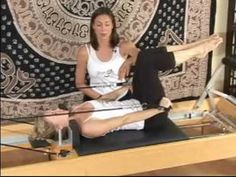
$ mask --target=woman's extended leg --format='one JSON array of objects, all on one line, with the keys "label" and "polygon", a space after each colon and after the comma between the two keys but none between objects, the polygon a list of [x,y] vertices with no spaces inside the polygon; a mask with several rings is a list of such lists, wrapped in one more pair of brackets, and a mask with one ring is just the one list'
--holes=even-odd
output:
[{"label": "woman's extended leg", "polygon": [[[218,47],[223,41],[221,37],[213,37],[203,42],[186,49],[173,52],[175,57],[176,63],[176,65],[183,63],[189,59],[190,59],[194,57],[201,58],[205,57],[208,53]],[[171,51],[171,47],[167,47],[167,51],[169,52]]]},{"label": "woman's extended leg", "polygon": [[187,49],[194,47],[200,44],[204,44],[203,43],[208,41],[209,40],[220,37],[216,34],[214,34],[206,38],[197,40],[197,41],[185,44],[177,45],[168,45],[167,47],[169,52],[173,52]]},{"label": "woman's extended leg", "polygon": [[125,114],[127,115],[121,116],[113,117],[109,119],[101,120],[92,120],[92,119],[83,124],[80,124],[81,130],[81,134],[84,136],[89,138],[93,138],[103,136],[108,133],[113,131],[125,125],[136,122],[140,121],[145,120],[152,117],[157,114],[163,112],[163,111],[156,109],[149,109],[147,110],[141,111]]},{"label": "woman's extended leg", "polygon": [[[158,114],[164,112],[164,110],[162,110],[155,108],[151,108],[153,109],[149,109],[141,111],[133,111],[135,112],[128,113],[122,116],[110,117],[112,118],[101,120],[97,120],[92,118],[82,124],[80,120],[80,122],[81,132],[83,136],[91,138],[102,136],[106,134],[122,127],[129,124],[142,121],[149,119]],[[171,101],[167,98],[163,98],[161,101],[160,105],[163,107],[167,108],[171,106],[172,105]],[[79,119],[79,117],[78,117],[74,119]]]},{"label": "woman's extended leg", "polygon": [[221,42],[222,44],[222,38],[218,37],[211,37],[210,39],[204,42],[184,50],[177,51],[173,52],[167,47],[163,47],[152,49],[148,49],[140,51],[137,59],[134,72],[133,83],[134,98],[138,99],[141,103],[145,102],[149,104],[158,104],[161,98],[165,96],[164,90],[158,77],[158,71],[163,71],[174,68],[175,66],[180,64],[194,57],[198,57],[200,58],[204,57],[208,53],[218,47]]}]

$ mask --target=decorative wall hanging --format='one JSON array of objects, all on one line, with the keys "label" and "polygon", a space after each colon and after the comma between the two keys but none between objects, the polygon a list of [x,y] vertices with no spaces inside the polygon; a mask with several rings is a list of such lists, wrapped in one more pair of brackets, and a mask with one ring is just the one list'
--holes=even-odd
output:
[{"label": "decorative wall hanging", "polygon": [[[75,70],[76,58],[78,47],[89,41],[89,25],[91,14],[100,6],[106,6],[111,8],[115,15],[119,34],[123,38],[131,40],[141,49],[150,48],[165,45],[187,43],[209,36],[214,25],[215,0],[122,0],[96,0],[98,1],[87,0],[1,0],[1,93],[1,116],[6,117],[13,118],[38,115],[50,109],[56,109],[59,103],[66,102],[73,104],[82,102],[83,95],[75,87]],[[188,62],[168,72],[159,73],[166,92],[169,98],[173,100],[191,97],[198,97],[203,92],[210,70],[209,63],[209,58],[198,59],[194,58]]]}]

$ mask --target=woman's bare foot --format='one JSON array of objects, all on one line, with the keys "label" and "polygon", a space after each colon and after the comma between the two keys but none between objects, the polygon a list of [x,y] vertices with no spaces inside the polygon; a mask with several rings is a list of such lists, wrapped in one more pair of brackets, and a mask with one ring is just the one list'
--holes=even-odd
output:
[{"label": "woman's bare foot", "polygon": [[223,41],[224,40],[220,37],[216,35],[215,35],[211,37],[202,44],[199,45],[199,49],[200,53],[199,51],[200,54],[196,56],[198,58],[202,58],[206,57],[207,54],[217,48]]},{"label": "woman's bare foot", "polygon": [[190,49],[194,47],[198,47],[200,45],[204,45],[202,44],[207,43],[213,39],[217,39],[220,37],[216,34],[212,34],[214,35],[209,36],[206,38],[198,39],[197,41],[193,42],[180,45],[171,45],[167,46],[167,51],[170,52],[175,52],[185,50]]},{"label": "woman's bare foot", "polygon": [[210,41],[214,39],[218,39],[219,37],[219,35],[217,34],[213,34],[207,37],[208,38],[203,38],[196,41],[194,43],[196,46],[199,45],[203,44]]},{"label": "woman's bare foot", "polygon": [[208,38],[203,38],[196,41],[197,44],[201,44],[209,41],[210,40],[215,39],[219,37],[217,34],[213,34],[207,37]]}]

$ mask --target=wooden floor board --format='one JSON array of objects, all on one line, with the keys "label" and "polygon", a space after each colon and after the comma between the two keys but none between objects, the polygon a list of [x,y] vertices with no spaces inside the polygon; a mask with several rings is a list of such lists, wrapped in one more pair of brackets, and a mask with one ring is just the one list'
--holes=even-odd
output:
[{"label": "wooden floor board", "polygon": [[202,163],[191,165],[182,166],[173,168],[170,168],[159,170],[143,173],[142,173],[131,175],[129,176],[235,176],[236,174],[236,158],[229,158],[231,159],[226,159],[209,162]]}]

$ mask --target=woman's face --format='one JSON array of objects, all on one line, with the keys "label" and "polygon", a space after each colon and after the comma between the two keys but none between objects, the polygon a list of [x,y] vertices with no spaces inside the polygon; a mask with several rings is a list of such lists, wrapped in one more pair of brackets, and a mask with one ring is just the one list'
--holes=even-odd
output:
[{"label": "woman's face", "polygon": [[110,40],[110,37],[112,32],[113,26],[111,18],[107,15],[100,15],[96,17],[94,22],[93,27],[95,33],[98,39],[104,39],[102,40],[106,39]]}]

